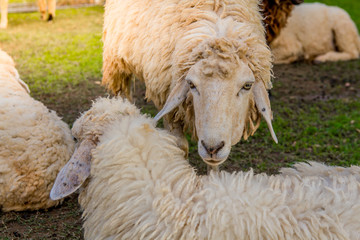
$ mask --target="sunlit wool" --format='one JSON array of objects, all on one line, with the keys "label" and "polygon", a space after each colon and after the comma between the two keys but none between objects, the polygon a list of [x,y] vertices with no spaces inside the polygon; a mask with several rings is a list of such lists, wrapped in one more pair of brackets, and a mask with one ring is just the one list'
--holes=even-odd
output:
[{"label": "sunlit wool", "polygon": [[41,103],[30,97],[28,86],[20,79],[12,58],[3,51],[0,50],[0,210],[5,211],[35,210],[42,208],[47,208],[56,205],[60,201],[52,201],[49,197],[49,193],[57,174],[60,169],[70,158],[74,148],[74,142],[71,135],[69,127],[57,116],[55,112],[48,109]]},{"label": "sunlit wool", "polygon": [[344,61],[358,58],[360,51],[360,40],[357,28],[347,12],[340,8],[317,3],[301,4],[295,7],[290,18],[288,20],[287,26],[283,29],[278,37],[272,42],[270,46],[274,55],[275,63],[290,63],[301,59],[312,60],[316,62],[337,61]]},{"label": "sunlit wool", "polygon": [[[102,83],[115,93],[121,93],[128,96],[130,92],[130,82],[135,77],[145,82],[146,86],[146,97],[153,102],[159,110],[163,107],[170,92],[178,82],[183,81],[190,68],[201,60],[217,61],[216,66],[223,65],[232,70],[230,66],[238,64],[240,60],[245,62],[251,69],[257,81],[263,83],[267,89],[271,89],[271,54],[266,44],[260,11],[257,0],[162,0],[146,1],[142,0],[120,1],[110,0],[106,2],[103,37],[104,44],[103,61],[103,79]],[[184,132],[188,128],[196,139],[193,100],[192,95],[189,93],[183,103],[172,111],[168,120],[170,125],[178,123]],[[244,117],[244,126],[239,137],[245,139],[256,131],[260,121],[260,114],[257,109],[251,93],[248,103],[249,107]],[[214,73],[222,69],[213,68]]]},{"label": "sunlit wool", "polygon": [[288,239],[359,239],[360,233],[360,168],[354,166],[350,168],[330,167],[312,162],[311,166],[304,163],[295,165],[296,169],[282,169],[283,174],[272,176],[261,174],[255,175],[253,171],[232,173],[223,172],[212,172],[206,176],[198,176],[193,168],[184,160],[183,153],[177,146],[175,138],[165,131],[157,129],[153,120],[140,114],[131,104],[121,99],[99,99],[94,103],[93,107],[74,123],[73,134],[81,141],[87,138],[95,139],[99,144],[92,150],[91,173],[78,199],[83,209],[85,239],[267,239],[271,240]]}]

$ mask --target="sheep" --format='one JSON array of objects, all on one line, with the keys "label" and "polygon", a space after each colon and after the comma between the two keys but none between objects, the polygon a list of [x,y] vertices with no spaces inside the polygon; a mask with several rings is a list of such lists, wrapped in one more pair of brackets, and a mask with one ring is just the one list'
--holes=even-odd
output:
[{"label": "sheep", "polygon": [[45,209],[57,205],[61,201],[54,201],[49,198],[49,194],[54,181],[58,172],[70,158],[73,152],[75,143],[71,135],[69,127],[58,117],[54,111],[50,111],[41,103],[30,97],[28,86],[20,79],[12,58],[3,51],[0,50],[0,211],[15,211]]},{"label": "sheep", "polygon": [[255,175],[253,171],[232,173],[211,171],[210,175],[198,176],[195,171],[184,158],[183,151],[177,146],[176,138],[166,131],[155,128],[156,121],[141,114],[133,105],[119,97],[114,99],[99,98],[89,111],[85,112],[73,125],[72,133],[79,140],[79,146],[70,160],[58,175],[50,195],[54,200],[67,196],[81,187],[79,202],[83,211],[83,225],[85,239],[267,239],[360,239],[360,168],[354,166],[350,168],[335,168],[312,162],[310,167],[303,163],[294,165],[296,169],[283,169],[283,174],[271,176],[264,174]]},{"label": "sheep", "polygon": [[281,30],[286,26],[287,20],[291,13],[295,5],[303,3],[303,0],[263,0],[261,6],[262,11],[264,16],[264,23],[266,31],[266,40],[269,45],[279,34]]},{"label": "sheep", "polygon": [[[38,0],[39,11],[41,15],[41,19],[44,20],[51,21],[53,20],[55,16],[56,6],[56,0]],[[0,28],[2,29],[6,29],[8,24],[8,0],[0,0],[1,15],[1,19]],[[46,14],[46,9],[48,6],[48,18]]]},{"label": "sheep", "polygon": [[265,41],[264,30],[257,0],[156,0],[152,1],[140,0],[107,0],[105,6],[103,36],[103,76],[102,83],[115,93],[130,97],[130,82],[135,77],[145,82],[147,99],[152,101],[160,111],[154,119],[158,120],[164,116],[165,126],[178,138],[178,144],[187,156],[188,144],[183,132],[189,131],[198,142],[198,151],[201,157],[209,166],[216,167],[227,159],[232,146],[242,138],[246,139],[255,132],[260,123],[260,113],[267,122],[273,139],[278,142],[271,124],[272,115],[269,98],[266,89],[271,89],[271,53]]},{"label": "sheep", "polygon": [[320,3],[309,3],[300,5],[295,7],[290,18],[288,20],[287,26],[281,31],[279,36],[270,44],[275,60],[275,64],[286,64],[303,59],[320,63],[328,61],[344,61],[358,58],[360,50],[360,38],[356,26],[346,11],[340,8],[332,6],[328,6]]},{"label": "sheep", "polygon": [[1,17],[0,28],[3,29],[7,28],[8,20],[8,0],[0,0]]},{"label": "sheep", "polygon": [[[41,19],[44,20],[51,21],[54,19],[56,10],[56,0],[38,0],[39,11],[41,15]],[[48,7],[48,18],[46,12],[46,11]]]}]

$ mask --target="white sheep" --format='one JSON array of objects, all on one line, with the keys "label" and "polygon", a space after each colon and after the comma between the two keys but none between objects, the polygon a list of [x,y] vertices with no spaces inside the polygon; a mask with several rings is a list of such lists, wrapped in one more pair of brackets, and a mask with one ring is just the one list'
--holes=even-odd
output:
[{"label": "white sheep", "polygon": [[3,51],[0,50],[0,211],[9,211],[34,210],[42,208],[48,208],[59,203],[59,201],[54,201],[49,198],[49,193],[58,172],[70,158],[73,152],[75,144],[68,126],[57,116],[55,112],[48,109],[41,103],[30,97],[27,85],[20,79],[12,58]]},{"label": "white sheep", "polygon": [[332,6],[327,6],[320,3],[310,3],[298,5],[294,8],[286,26],[280,33],[280,35],[270,44],[276,64],[290,63],[302,59],[313,61],[317,63],[329,61],[344,61],[358,58],[360,50],[360,38],[356,26],[347,12],[340,8]]},{"label": "white sheep", "polygon": [[198,176],[195,171],[184,158],[183,151],[177,146],[175,138],[166,131],[155,128],[155,121],[140,114],[138,110],[128,102],[120,99],[98,99],[92,107],[75,122],[72,131],[81,144],[65,167],[60,171],[51,193],[51,198],[58,199],[67,195],[79,188],[85,182],[79,197],[79,201],[83,211],[85,239],[266,239],[271,240],[294,239],[360,239],[360,167],[336,168],[315,163],[294,165],[298,170],[283,169],[284,174],[272,176],[261,174],[255,175],[253,171],[233,173],[211,171],[210,175]]},{"label": "white sheep", "polygon": [[203,160],[210,166],[217,166],[226,160],[232,146],[242,138],[246,139],[255,132],[260,123],[261,114],[267,122],[274,140],[277,140],[271,125],[272,113],[266,89],[271,89],[271,54],[265,41],[264,30],[257,0],[121,0],[107,0],[105,6],[103,40],[104,44],[103,59],[103,78],[102,83],[114,92],[129,96],[131,80],[135,77],[145,82],[146,88],[146,98],[152,101],[158,109],[162,109],[156,117],[156,121],[165,115],[165,127],[178,137],[178,144],[187,154],[189,146],[182,132],[189,130],[193,137],[198,139],[198,151]]}]

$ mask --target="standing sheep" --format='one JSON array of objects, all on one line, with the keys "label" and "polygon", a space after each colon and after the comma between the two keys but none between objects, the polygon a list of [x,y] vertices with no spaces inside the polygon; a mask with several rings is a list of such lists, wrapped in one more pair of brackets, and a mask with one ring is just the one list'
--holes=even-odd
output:
[{"label": "standing sheep", "polygon": [[275,60],[276,64],[290,63],[302,59],[309,60],[318,63],[329,61],[344,61],[358,58],[360,51],[360,38],[356,26],[346,11],[337,7],[329,6],[318,3],[301,4],[295,7],[290,18],[288,20],[287,26],[283,29],[278,37],[270,44]]},{"label": "standing sheep", "polygon": [[89,175],[78,198],[83,211],[85,239],[260,239],[274,240],[285,239],[324,239],[360,239],[360,167],[336,168],[314,163],[310,167],[303,164],[294,165],[298,170],[283,169],[284,174],[273,176],[262,174],[254,175],[252,171],[235,173],[217,172],[212,171],[208,176],[197,176],[195,171],[184,159],[183,151],[177,147],[176,139],[164,130],[156,129],[154,120],[141,115],[137,109],[128,102],[121,99],[100,99],[95,102],[90,110],[84,114],[75,122],[72,130],[80,144],[70,161],[60,172],[51,192],[51,198],[56,199],[63,197],[80,187]]},{"label": "standing sheep", "polygon": [[0,0],[1,17],[0,28],[3,29],[7,28],[8,20],[8,0]]},{"label": "standing sheep", "polygon": [[71,135],[69,127],[57,116],[55,112],[49,110],[41,103],[31,98],[29,94],[29,90],[26,84],[20,79],[12,58],[3,51],[0,50],[0,211],[9,211],[34,210],[42,208],[47,208],[56,205],[60,202],[49,199],[49,193],[58,172],[70,158],[74,149],[74,142]]},{"label": "standing sheep", "polygon": [[[56,0],[38,0],[39,11],[41,15],[41,19],[43,20],[52,21],[55,16],[56,4]],[[8,22],[8,0],[0,0],[1,15],[1,19],[0,28],[5,29],[7,28]],[[48,6],[48,18],[46,14],[46,9]]]},{"label": "standing sheep", "polygon": [[[56,7],[56,0],[38,0],[39,11],[41,15],[41,19],[44,20],[50,21],[54,19],[55,15]],[[47,8],[48,10],[48,18],[47,15]]]},{"label": "standing sheep", "polygon": [[105,7],[104,27],[103,76],[102,83],[114,92],[129,96],[131,79],[135,76],[146,83],[146,99],[153,101],[157,109],[162,109],[154,119],[158,120],[165,115],[165,126],[177,137],[179,146],[187,153],[188,145],[183,132],[189,130],[194,138],[198,138],[198,151],[203,160],[209,165],[215,167],[225,161],[230,151],[231,146],[253,134],[260,124],[260,112],[266,121],[273,137],[277,143],[276,137],[271,125],[272,113],[266,89],[271,89],[271,54],[266,44],[260,11],[257,0],[140,0],[107,0]]}]

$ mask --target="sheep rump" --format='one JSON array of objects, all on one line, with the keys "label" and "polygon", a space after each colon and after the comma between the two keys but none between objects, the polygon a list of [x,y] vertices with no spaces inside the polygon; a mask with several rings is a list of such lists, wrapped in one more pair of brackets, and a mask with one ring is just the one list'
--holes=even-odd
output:
[{"label": "sheep rump", "polygon": [[56,205],[60,202],[49,199],[49,193],[58,172],[63,165],[69,160],[74,149],[74,142],[71,135],[69,127],[58,117],[54,111],[50,111],[41,103],[30,97],[27,85],[20,79],[12,58],[4,52],[0,50],[0,165],[0,210],[5,211],[9,211],[36,210],[42,208],[47,208]]},{"label": "sheep rump", "polygon": [[296,164],[294,169],[282,169],[283,174],[272,176],[261,174],[255,175],[253,171],[232,173],[223,172],[212,172],[207,176],[199,176],[183,157],[183,152],[177,147],[175,138],[165,131],[156,129],[154,120],[139,114],[130,103],[120,99],[98,99],[91,109],[75,122],[72,133],[80,140],[87,138],[96,139],[97,147],[92,150],[91,170],[90,177],[79,196],[79,201],[83,210],[85,239],[273,239],[360,239],[360,174],[360,168],[354,166],[350,168],[335,168],[312,162],[308,165],[304,163]]},{"label": "sheep rump", "polygon": [[302,4],[294,8],[286,26],[281,32],[279,36],[270,44],[276,64],[290,63],[302,59],[309,60],[317,63],[329,61],[344,61],[358,58],[360,51],[360,39],[357,28],[347,12],[340,8],[317,3],[310,3],[308,4]]}]

